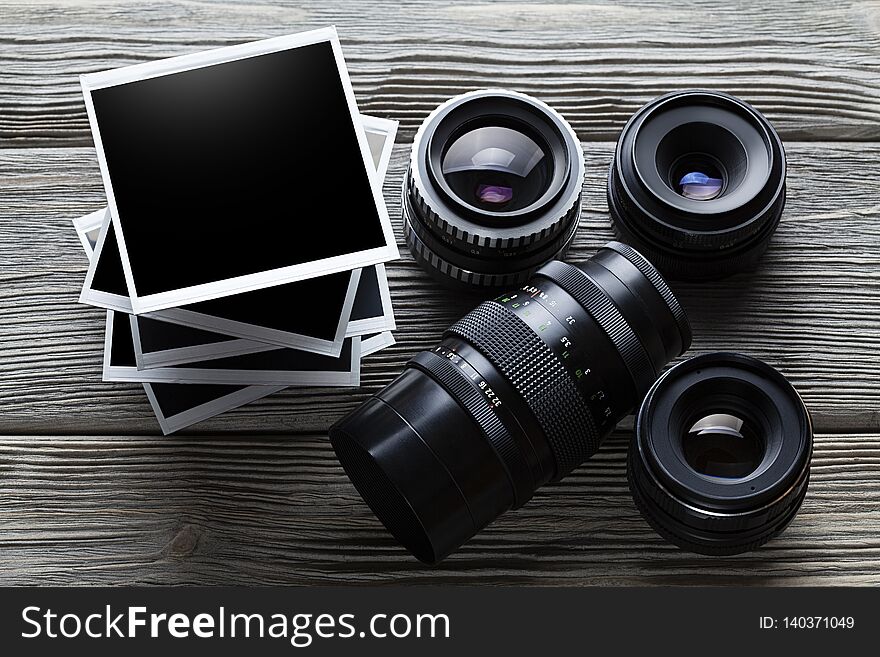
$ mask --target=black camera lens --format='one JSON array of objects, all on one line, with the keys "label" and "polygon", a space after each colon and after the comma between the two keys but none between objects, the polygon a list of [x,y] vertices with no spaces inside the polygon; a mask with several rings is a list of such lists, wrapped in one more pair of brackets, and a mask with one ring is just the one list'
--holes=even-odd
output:
[{"label": "black camera lens", "polygon": [[692,335],[685,315],[665,282],[649,262],[630,246],[612,241],[579,267],[552,260],[521,287],[482,304],[447,330],[439,345],[414,357],[397,379],[330,429],[331,442],[342,465],[362,497],[389,531],[419,559],[432,564],[442,559],[505,511],[523,505],[542,484],[561,478],[589,457],[621,418],[633,410],[667,362],[688,348]]},{"label": "black camera lens", "polygon": [[584,172],[583,155],[574,131],[555,111],[534,98],[505,90],[484,90],[457,96],[437,108],[424,122],[415,137],[410,166],[403,187],[404,233],[415,260],[437,280],[452,285],[500,287],[522,284],[543,264],[565,253],[578,225]]},{"label": "black camera lens", "polygon": [[716,353],[694,357],[668,370],[648,392],[637,415],[633,441],[628,458],[629,483],[637,505],[645,518],[661,535],[686,550],[711,555],[728,555],[755,549],[781,532],[797,513],[807,489],[813,436],[810,416],[798,393],[779,372],[759,360],[738,354]]},{"label": "black camera lens", "polygon": [[620,239],[636,247],[670,278],[683,279],[718,278],[756,266],[779,222],[785,202],[785,155],[780,139],[768,121],[759,112],[741,100],[719,92],[694,90],[667,94],[645,105],[631,118],[622,131],[609,173],[608,200],[614,228]]}]

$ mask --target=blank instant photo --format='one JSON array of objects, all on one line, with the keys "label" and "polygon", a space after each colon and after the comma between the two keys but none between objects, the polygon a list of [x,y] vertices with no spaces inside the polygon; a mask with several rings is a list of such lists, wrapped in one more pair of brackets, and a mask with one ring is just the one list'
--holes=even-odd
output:
[{"label": "blank instant photo", "polygon": [[[137,314],[201,302],[377,264],[399,257],[366,135],[358,119],[356,103],[335,28],[327,28],[80,76],[81,84],[108,203],[115,224],[119,253],[133,312]],[[174,229],[174,240],[156,227],[157,217]],[[86,283],[95,275],[90,267]]]},{"label": "blank instant photo", "polygon": [[[282,348],[275,345],[153,319],[143,316],[138,316],[132,327],[137,369],[164,367],[237,355],[248,354]],[[363,326],[382,324],[393,328],[394,320],[383,265],[376,265],[380,272],[366,278],[367,286],[384,279],[384,286],[380,289],[359,285],[355,305],[360,315],[367,318]],[[95,236],[100,229],[106,209],[102,209],[73,221],[88,258],[94,257]],[[389,330],[376,335],[365,335],[361,342],[361,358],[395,343]],[[369,318],[369,309],[381,305],[383,315],[374,319]],[[372,294],[365,294],[364,289],[371,290]]]},{"label": "blank instant photo", "polygon": [[[148,370],[235,356],[264,352],[276,352],[288,349],[274,345],[236,338],[139,316],[129,315],[137,370]],[[360,357],[365,357],[395,343],[391,331],[361,337]]]},{"label": "blank instant photo", "polygon": [[165,436],[199,422],[283,390],[285,386],[242,386],[220,385],[180,385],[161,383],[143,383],[144,388],[154,413]]},{"label": "blank instant photo", "polygon": [[[377,272],[366,270],[363,284],[352,281],[350,273],[346,285],[345,273],[299,283],[289,284],[221,300],[150,313],[150,317],[208,331],[230,335],[238,338],[332,355],[340,353],[343,338],[396,328],[384,265],[376,265]],[[98,307],[132,313],[115,234],[115,222],[110,221],[109,207],[74,220],[79,237],[90,256],[95,251],[97,260],[93,277],[83,289],[80,301]],[[370,143],[374,164],[384,180],[397,128],[397,121],[362,115],[360,119],[367,134],[374,137]],[[276,312],[278,307],[286,307],[294,297],[308,298],[311,312],[307,315]],[[104,221],[110,222],[103,239],[100,235]],[[353,303],[358,312],[350,316]],[[230,345],[238,347],[240,354],[245,345]]]},{"label": "blank instant photo", "polygon": [[131,325],[126,315],[107,310],[103,374],[103,381],[184,383],[189,384],[280,385],[291,386],[358,386],[360,381],[360,337],[347,339],[339,358],[288,349],[281,349],[170,367],[138,370],[134,350]]},{"label": "blank instant photo", "polygon": [[[213,384],[209,385],[160,383],[142,383],[163,434],[168,435],[189,426],[283,390],[287,386],[266,386],[262,385],[238,386]],[[395,341],[390,331],[361,338],[361,353],[362,357],[394,344]]]},{"label": "blank instant photo", "polygon": [[[164,435],[168,435],[191,425],[283,390],[287,386],[247,386],[144,383],[144,388],[156,418]],[[91,258],[106,208],[73,221],[87,256]],[[378,336],[371,336],[363,342],[369,342],[370,348],[374,350],[375,346],[371,341]],[[175,325],[162,322],[163,326],[174,327]],[[251,342],[232,338],[233,342]]]},{"label": "blank instant photo", "polygon": [[[349,272],[341,272],[317,278],[254,291],[238,295],[145,314],[152,318],[230,335],[327,355],[337,355],[342,348],[362,269],[356,269]],[[133,309],[127,293],[116,243],[115,222],[106,214],[89,270],[95,273],[79,300],[84,303],[131,314]],[[307,312],[296,312],[298,307]]]}]

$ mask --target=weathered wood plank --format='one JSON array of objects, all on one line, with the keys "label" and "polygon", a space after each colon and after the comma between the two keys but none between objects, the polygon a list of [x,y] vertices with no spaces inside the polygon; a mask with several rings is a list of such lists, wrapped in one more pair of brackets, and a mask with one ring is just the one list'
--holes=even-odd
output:
[{"label": "weathered wood plank", "polygon": [[351,2],[314,0],[281,3],[193,2],[186,0],[159,0],[150,3],[41,1],[36,2],[0,2],[0,145],[91,145],[77,77],[83,73],[332,24],[338,26],[361,110],[400,119],[404,134],[410,134],[431,109],[451,95],[476,88],[500,85],[540,96],[563,112],[584,140],[613,139],[630,113],[649,99],[669,90],[699,86],[722,89],[746,98],[765,112],[787,140],[874,140],[880,138],[880,5],[865,2],[719,3],[712,0],[682,4],[671,0],[600,1],[584,5],[563,3],[437,3],[424,0]]},{"label": "weathered wood plank", "polygon": [[618,434],[591,461],[561,483],[543,490],[525,508],[509,513],[437,568],[422,567],[397,546],[362,502],[342,472],[324,436],[196,438],[11,436],[0,439],[0,584],[219,584],[383,582],[566,585],[605,584],[880,584],[880,434],[817,436],[810,489],[800,513],[785,533],[757,552],[730,558],[707,558],[681,552],[653,533],[633,506],[625,481],[626,434]]},{"label": "weathered wood plank", "polygon": [[[696,334],[691,354],[711,350],[742,350],[775,364],[799,387],[820,430],[877,430],[880,424],[880,244],[877,234],[880,208],[879,144],[789,143],[790,165],[787,213],[759,272],[720,282],[677,286],[693,322]],[[75,303],[87,265],[69,220],[103,205],[103,193],[92,149],[7,149],[0,156],[0,318],[0,431],[7,433],[153,433],[157,428],[140,386],[100,382],[103,312]],[[288,391],[197,426],[196,431],[283,432],[321,432],[346,411],[394,377],[408,357],[436,342],[444,328],[480,300],[443,294],[414,263],[403,245],[403,259],[389,266],[393,300],[399,322],[398,345],[364,361],[364,388]],[[585,143],[588,170],[584,218],[569,260],[580,261],[611,237],[607,216],[604,175],[613,144]],[[402,245],[398,194],[409,147],[405,143],[396,146],[385,191],[399,241]]]}]

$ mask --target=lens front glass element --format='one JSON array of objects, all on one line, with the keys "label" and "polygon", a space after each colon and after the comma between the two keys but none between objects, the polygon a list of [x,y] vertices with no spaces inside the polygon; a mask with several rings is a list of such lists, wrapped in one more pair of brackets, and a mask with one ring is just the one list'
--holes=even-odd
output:
[{"label": "lens front glass element", "polygon": [[498,126],[485,126],[466,132],[453,141],[442,158],[442,173],[451,190],[464,202],[479,209],[497,212],[511,212],[525,208],[537,201],[546,191],[552,176],[552,159],[539,144],[526,134],[510,128]]},{"label": "lens front glass element", "polygon": [[755,471],[763,459],[764,445],[755,427],[749,422],[733,414],[719,412],[704,415],[691,425],[682,439],[683,452],[687,462],[695,471],[708,476],[724,478],[742,478]]},{"label": "lens front glass element", "polygon": [[680,158],[672,168],[670,179],[672,188],[680,195],[686,198],[696,200],[711,200],[720,197],[725,187],[724,176],[720,168],[709,157],[697,155],[690,155]]}]

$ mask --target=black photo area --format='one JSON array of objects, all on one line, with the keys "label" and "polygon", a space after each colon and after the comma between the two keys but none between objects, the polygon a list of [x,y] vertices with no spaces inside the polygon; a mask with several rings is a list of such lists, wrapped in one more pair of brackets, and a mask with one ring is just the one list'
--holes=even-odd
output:
[{"label": "black photo area", "polygon": [[381,317],[384,313],[380,291],[377,268],[372,266],[363,268],[359,282],[350,318],[351,321]]},{"label": "black photo area", "polygon": [[202,405],[221,398],[243,389],[249,386],[197,384],[151,383],[150,385],[154,396],[163,416],[169,418]]},{"label": "black photo area", "polygon": [[233,341],[235,337],[171,323],[140,316],[136,318],[142,353],[152,353],[192,346],[214,344]]},{"label": "black photo area", "polygon": [[[327,340],[334,340],[347,293],[351,272],[342,272],[329,275],[208,301],[185,305],[181,309],[239,322]],[[114,225],[111,221],[99,258],[91,286],[92,290],[128,297],[116,239]],[[378,299],[377,303],[381,306],[377,280],[373,274],[374,289],[370,290],[369,296]],[[296,311],[304,307],[308,312]],[[362,291],[359,285],[357,296]],[[176,346],[191,346],[187,343]]]},{"label": "black photo area", "polygon": [[325,42],[94,90],[91,95],[119,215],[119,224],[139,297],[384,246],[380,218],[364,161],[331,44]]},{"label": "black photo area", "polygon": [[[168,368],[195,369],[204,370],[217,369],[283,371],[320,371],[346,372],[351,370],[352,345],[353,339],[345,339],[339,358],[335,357],[287,348],[281,348],[268,351],[234,356],[172,366]],[[136,367],[135,354],[130,323],[126,314],[114,312],[111,337],[110,358],[110,365],[116,367]]]}]

